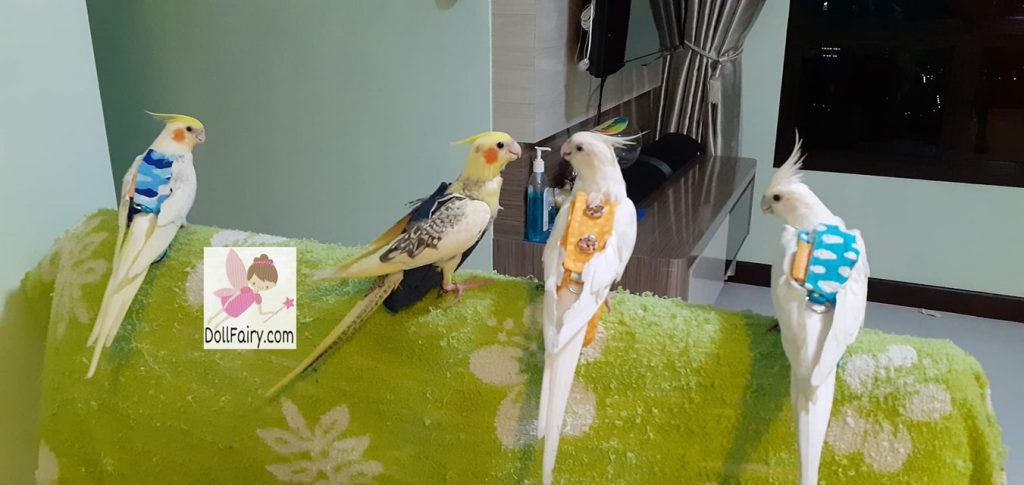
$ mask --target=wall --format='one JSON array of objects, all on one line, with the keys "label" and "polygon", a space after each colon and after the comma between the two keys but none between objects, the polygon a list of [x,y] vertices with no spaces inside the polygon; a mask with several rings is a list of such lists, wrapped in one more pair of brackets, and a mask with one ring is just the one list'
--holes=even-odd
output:
[{"label": "wall", "polygon": [[[581,3],[562,0],[493,0],[494,48],[493,95],[495,128],[508,132],[522,142],[535,143],[593,116],[597,109],[599,80],[577,68],[577,50]],[[603,99],[603,109],[607,109],[660,86],[661,64],[657,57],[650,56],[630,63],[607,79]],[[626,60],[656,52],[659,47],[657,33],[649,3],[645,0],[631,2],[630,20],[625,55]]]},{"label": "wall", "polygon": [[[390,2],[343,0],[212,2],[201,0],[98,0],[88,2],[114,170],[120,174],[160,129],[142,110],[191,113],[207,126],[208,141],[195,152],[199,189],[190,220],[194,222],[353,245],[368,243],[408,210],[404,203],[429,194],[441,181],[455,179],[464,164],[467,148],[448,143],[490,128],[490,2],[443,0],[412,2]],[[490,239],[477,249],[468,267],[490,268]]]},{"label": "wall", "polygon": [[5,397],[18,395],[17,399],[0,399],[0,465],[4,479],[16,483],[31,483],[38,449],[35,425],[38,415],[45,324],[33,321],[16,287],[25,271],[31,269],[45,254],[56,237],[77,223],[86,213],[100,207],[112,207],[115,201],[84,0],[10,0],[0,3],[0,65],[4,66],[0,80],[0,153],[0,245],[0,386]]},{"label": "wall", "polygon": [[[1021,213],[1024,208],[1024,189],[817,172],[809,172],[805,180],[832,209],[850,225],[862,230],[865,236],[873,276],[885,279],[1024,297],[1024,259],[998,247],[1017,248],[1024,237]],[[767,2],[746,43],[743,64],[743,105],[741,155],[758,159],[757,194],[761,194],[771,178],[789,4],[788,0]],[[777,219],[769,219],[758,212],[753,218],[750,236],[739,256],[740,260],[771,263],[775,255],[781,226]]]}]

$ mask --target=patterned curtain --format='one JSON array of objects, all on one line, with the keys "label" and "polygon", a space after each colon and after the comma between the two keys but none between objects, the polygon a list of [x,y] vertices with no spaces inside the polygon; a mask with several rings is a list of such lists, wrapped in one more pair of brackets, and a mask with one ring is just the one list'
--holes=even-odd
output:
[{"label": "patterned curtain", "polygon": [[739,153],[739,129],[741,102],[741,57],[744,40],[766,0],[650,0],[663,50],[670,53],[663,64],[661,97],[658,116],[657,135],[672,132],[681,132],[703,142],[709,154],[735,156]]}]

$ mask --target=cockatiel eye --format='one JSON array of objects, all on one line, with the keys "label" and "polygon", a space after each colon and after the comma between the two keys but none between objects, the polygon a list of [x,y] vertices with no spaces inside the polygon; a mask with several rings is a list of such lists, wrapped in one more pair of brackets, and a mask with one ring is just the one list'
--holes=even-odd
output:
[{"label": "cockatiel eye", "polygon": [[778,194],[776,194],[772,196],[773,201],[778,202],[779,202],[782,200],[782,196]]},{"label": "cockatiel eye", "polygon": [[498,149],[502,149],[505,147],[505,143],[503,142],[498,142],[496,145],[496,146]]},{"label": "cockatiel eye", "polygon": [[187,126],[186,129],[186,131],[191,132],[193,131],[193,128],[191,126]]},{"label": "cockatiel eye", "polygon": [[583,146],[581,145],[577,145],[576,147],[576,151],[581,152],[584,150]]}]

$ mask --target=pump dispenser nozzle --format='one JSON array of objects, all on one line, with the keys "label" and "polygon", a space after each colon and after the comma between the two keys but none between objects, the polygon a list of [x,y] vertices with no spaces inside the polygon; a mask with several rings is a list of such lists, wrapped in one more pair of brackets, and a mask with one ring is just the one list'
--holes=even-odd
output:
[{"label": "pump dispenser nozzle", "polygon": [[536,150],[536,156],[533,162],[532,169],[533,173],[544,172],[544,162],[542,157],[544,151],[550,151],[551,147],[537,146],[533,148]]}]

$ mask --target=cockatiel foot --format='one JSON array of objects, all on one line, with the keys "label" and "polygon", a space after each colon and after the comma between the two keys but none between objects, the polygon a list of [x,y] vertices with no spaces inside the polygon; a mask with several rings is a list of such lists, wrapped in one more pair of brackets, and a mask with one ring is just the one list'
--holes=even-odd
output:
[{"label": "cockatiel foot", "polygon": [[456,297],[450,305],[455,305],[460,302],[464,292],[467,290],[486,286],[490,282],[482,280],[468,280],[465,282],[460,284],[456,283],[446,284],[441,286],[445,292],[456,292]]}]

